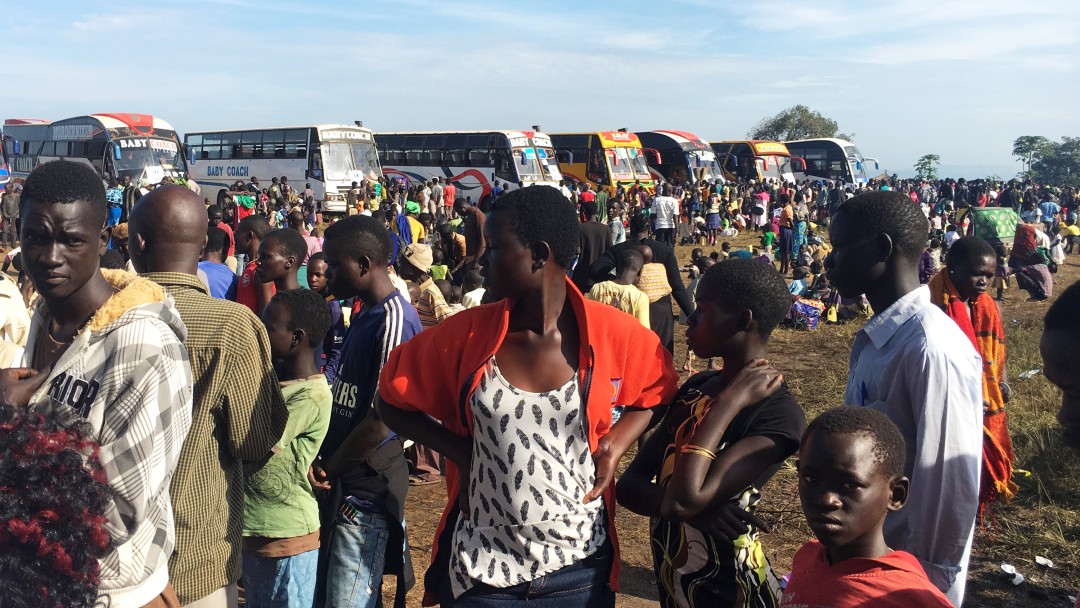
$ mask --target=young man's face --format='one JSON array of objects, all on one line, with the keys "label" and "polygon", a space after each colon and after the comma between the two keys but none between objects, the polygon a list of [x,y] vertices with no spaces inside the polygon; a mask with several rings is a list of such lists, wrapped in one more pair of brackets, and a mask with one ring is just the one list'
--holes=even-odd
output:
[{"label": "young man's face", "polygon": [[863,237],[857,227],[855,221],[849,214],[838,212],[834,216],[830,226],[830,240],[833,250],[825,259],[825,268],[830,282],[845,298],[854,298],[866,292],[868,287],[884,273],[884,264],[877,260],[877,239]]},{"label": "young man's face", "polygon": [[868,555],[878,541],[882,524],[887,513],[901,508],[907,497],[907,480],[903,477],[892,479],[886,476],[874,453],[874,440],[865,433],[833,434],[815,432],[806,438],[800,451],[798,466],[800,499],[809,526],[821,543],[830,549],[830,554],[844,558]]},{"label": "young man's face", "polygon": [[275,239],[262,240],[259,247],[255,275],[257,279],[264,283],[272,282],[286,276],[294,261],[292,257],[287,257],[283,249]]},{"label": "young man's face", "polygon": [[217,211],[211,212],[208,216],[209,223],[213,226],[217,226],[221,224],[223,220],[224,216],[223,211]]},{"label": "young man's face", "polygon": [[1044,361],[1043,371],[1045,378],[1063,391],[1062,401],[1057,417],[1064,430],[1064,442],[1074,449],[1080,450],[1080,359],[1076,358],[1075,336],[1058,333],[1044,333],[1041,340],[1040,349]]},{"label": "young man's face", "polygon": [[308,262],[307,271],[307,279],[309,288],[313,291],[321,293],[327,286],[327,264],[322,260],[314,260]]},{"label": "young man's face", "polygon": [[[336,241],[328,239],[324,241],[323,252],[326,259],[324,273],[327,288],[334,297],[341,299],[346,299],[356,296],[365,284],[365,274],[360,266],[359,261],[344,254]],[[312,273],[309,266],[309,278]]]},{"label": "young man's face", "polygon": [[295,332],[290,329],[291,321],[291,314],[287,307],[280,303],[272,301],[264,310],[261,318],[265,326],[270,345],[272,357],[279,358],[288,354],[292,349],[294,345]]},{"label": "young man's face", "polygon": [[997,268],[997,261],[995,256],[984,256],[971,261],[965,261],[949,269],[949,278],[953,283],[962,299],[969,301],[976,299],[980,295],[985,293],[993,281]]},{"label": "young man's face", "polygon": [[40,203],[36,201],[30,201],[23,206],[20,235],[23,262],[34,287],[47,301],[66,298],[79,289],[98,273],[100,257],[107,248],[110,236],[110,230],[102,230],[101,224],[90,219],[87,212],[89,204],[80,202],[68,203]]}]

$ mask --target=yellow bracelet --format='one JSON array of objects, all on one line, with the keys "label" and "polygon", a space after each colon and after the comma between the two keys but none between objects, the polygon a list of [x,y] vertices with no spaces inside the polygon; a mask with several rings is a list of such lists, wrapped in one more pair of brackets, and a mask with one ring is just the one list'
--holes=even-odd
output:
[{"label": "yellow bracelet", "polygon": [[715,460],[716,456],[714,452],[703,447],[691,444],[687,444],[680,448],[680,454],[694,454],[707,457],[711,460]]}]

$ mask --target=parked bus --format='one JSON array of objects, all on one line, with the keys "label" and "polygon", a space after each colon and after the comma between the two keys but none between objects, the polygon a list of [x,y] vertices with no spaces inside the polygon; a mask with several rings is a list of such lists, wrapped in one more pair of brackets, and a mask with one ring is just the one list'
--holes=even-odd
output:
[{"label": "parked bus", "polygon": [[595,190],[605,189],[613,196],[618,187],[630,188],[636,181],[649,192],[654,191],[654,183],[645,154],[657,152],[644,150],[637,135],[621,129],[617,131],[554,134],[550,135],[559,163],[559,167],[564,177],[580,185],[587,183]]},{"label": "parked bus", "polygon": [[136,184],[143,180],[150,184],[156,184],[166,177],[184,179],[188,177],[186,160],[176,133],[170,124],[159,118],[147,114],[105,113],[76,117],[52,122],[36,119],[7,119],[4,124],[4,150],[9,160],[12,176],[24,178],[41,163],[62,159],[85,163],[91,166],[103,176],[128,177]]},{"label": "parked bus", "polygon": [[454,184],[460,197],[471,198],[472,202],[479,204],[490,196],[495,181],[499,182],[504,190],[533,185],[546,185],[558,187],[562,177],[549,135],[534,131],[477,131],[399,132],[376,133],[375,138],[386,177],[407,181],[408,186],[415,186],[436,177]]},{"label": "parked bus", "polygon": [[194,160],[191,171],[194,179],[202,185],[217,188],[228,188],[238,181],[248,182],[255,177],[268,188],[272,178],[285,176],[294,188],[303,192],[306,183],[310,183],[320,210],[330,213],[346,213],[346,195],[352,183],[379,179],[381,172],[372,131],[359,125],[324,124],[304,126],[196,132],[186,134],[185,140]]},{"label": "parked bus", "polygon": [[832,138],[821,138],[785,142],[791,156],[803,158],[803,171],[795,171],[796,180],[815,179],[839,180],[845,183],[862,184],[869,180],[866,173],[867,163],[873,163],[875,172],[881,169],[877,159],[863,157],[856,146],[850,141]]},{"label": "parked bus", "polygon": [[[9,183],[11,178],[5,150],[6,146],[4,145],[0,145],[0,193],[6,188]],[[6,137],[0,131],[0,142],[6,142]]]},{"label": "parked bus", "polygon": [[795,182],[793,167],[803,168],[801,159],[792,157],[787,147],[782,143],[770,140],[731,140],[710,143],[726,176],[731,179],[754,180],[763,181],[767,179],[785,182]]},{"label": "parked bus", "polygon": [[710,182],[724,181],[722,170],[711,147],[699,137],[691,133],[683,131],[661,130],[636,133],[645,149],[655,150],[656,154],[646,156],[650,168],[655,180],[674,183],[699,182],[704,179]]}]

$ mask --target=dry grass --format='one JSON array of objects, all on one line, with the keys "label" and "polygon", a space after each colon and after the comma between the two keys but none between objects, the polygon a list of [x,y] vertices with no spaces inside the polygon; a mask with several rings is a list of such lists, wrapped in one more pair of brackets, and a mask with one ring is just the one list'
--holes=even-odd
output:
[{"label": "dry grass", "polygon": [[[1063,446],[1054,418],[1061,396],[1040,374],[1028,380],[1016,379],[1020,372],[1042,367],[1037,345],[1047,304],[1028,302],[1025,295],[1013,289],[1002,305],[1013,390],[1009,421],[1019,467],[1031,475],[1017,479],[1021,488],[1015,501],[996,510],[993,521],[976,535],[966,606],[986,607],[1025,606],[1033,608],[1066,606],[1066,597],[1076,593],[1080,561],[1080,457]],[[778,330],[772,338],[770,360],[783,371],[789,386],[805,410],[808,421],[826,409],[842,404],[850,347],[859,325],[825,326],[814,332]],[[767,484],[759,511],[774,530],[765,537],[766,552],[779,574],[788,572],[794,551],[811,536],[799,506],[795,473],[789,463]],[[655,580],[652,575],[647,519],[619,509],[616,523],[624,553],[619,606],[655,606]],[[441,485],[416,488],[410,493],[407,514],[418,576],[426,566],[429,545],[446,494]],[[1055,277],[1058,293],[1080,277],[1080,264],[1072,257]],[[1002,560],[1015,565],[1029,580],[1017,588],[1007,583],[997,569]],[[681,325],[676,329],[676,365],[681,365],[686,353]],[[1049,557],[1056,564],[1052,571],[1035,566],[1034,555]],[[422,583],[409,596],[409,606],[419,606]],[[728,240],[738,247],[752,243],[753,237],[743,236]],[[690,247],[679,247],[678,254],[683,263],[689,258]],[[697,370],[704,368],[704,362],[696,361]]]}]

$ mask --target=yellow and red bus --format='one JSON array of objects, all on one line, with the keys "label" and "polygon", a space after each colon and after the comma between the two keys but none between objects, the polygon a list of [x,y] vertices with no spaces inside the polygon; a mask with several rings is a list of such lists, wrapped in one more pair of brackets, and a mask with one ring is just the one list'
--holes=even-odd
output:
[{"label": "yellow and red bus", "polygon": [[616,131],[604,131],[577,133],[550,134],[563,177],[580,185],[587,183],[595,190],[603,189],[613,196],[619,186],[628,189],[636,182],[650,192],[654,191],[654,183],[645,154],[652,151],[645,150],[636,134],[621,129]]},{"label": "yellow and red bus", "polygon": [[728,140],[709,144],[717,155],[726,177],[733,179],[776,180],[789,183],[795,181],[793,163],[803,169],[805,165],[800,158],[793,158],[785,143],[769,140]]}]

